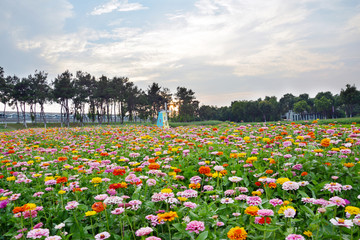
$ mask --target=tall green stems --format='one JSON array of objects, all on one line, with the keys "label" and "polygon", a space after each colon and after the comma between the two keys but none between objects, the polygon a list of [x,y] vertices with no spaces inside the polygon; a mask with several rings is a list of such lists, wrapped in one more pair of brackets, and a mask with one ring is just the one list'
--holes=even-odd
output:
[{"label": "tall green stems", "polygon": [[108,232],[110,232],[109,227],[109,223],[107,213],[106,207],[104,211],[106,219],[107,227]]}]

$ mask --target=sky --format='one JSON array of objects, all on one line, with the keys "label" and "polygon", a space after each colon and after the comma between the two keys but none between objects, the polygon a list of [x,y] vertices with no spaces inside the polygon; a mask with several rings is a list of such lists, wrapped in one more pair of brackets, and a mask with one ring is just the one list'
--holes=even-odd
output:
[{"label": "sky", "polygon": [[0,0],[0,65],[5,69],[5,75],[16,75],[22,78],[38,70],[48,72],[50,82],[59,74],[69,69],[74,74],[79,70],[89,73],[97,77],[104,75],[108,77],[126,76],[144,91],[155,81],[175,93],[178,86],[192,89],[201,104],[220,106],[229,106],[234,100],[254,100],[268,96],[275,96],[279,99],[286,93],[300,94],[308,92],[312,98],[320,91],[330,91],[336,94],[348,83],[360,87],[360,2],[347,0],[186,0]]}]

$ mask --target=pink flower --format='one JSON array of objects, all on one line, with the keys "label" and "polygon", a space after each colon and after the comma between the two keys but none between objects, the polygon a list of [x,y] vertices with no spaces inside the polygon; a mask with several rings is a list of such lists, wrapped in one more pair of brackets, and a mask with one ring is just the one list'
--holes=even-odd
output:
[{"label": "pink flower", "polygon": [[259,205],[262,203],[262,199],[260,197],[256,196],[251,196],[253,197],[247,197],[247,201],[246,199],[248,205],[254,206],[258,206]]},{"label": "pink flower", "polygon": [[285,218],[294,218],[295,214],[296,216],[296,211],[294,209],[290,208],[289,208],[285,210],[284,213]]},{"label": "pink flower", "polygon": [[259,210],[258,210],[257,214],[262,217],[269,216],[273,216],[274,214],[273,210],[267,209],[261,209]]},{"label": "pink flower", "polygon": [[107,232],[103,232],[101,233],[100,233],[96,235],[95,236],[95,240],[101,240],[109,238],[111,235]]},{"label": "pink flower", "polygon": [[295,190],[299,189],[299,184],[296,182],[288,181],[284,183],[283,182],[282,189],[287,191],[290,190]]},{"label": "pink flower", "polygon": [[49,235],[49,230],[47,229],[38,228],[36,229],[30,230],[27,234],[27,238],[37,239],[38,238],[42,238],[43,236],[48,237]]},{"label": "pink flower", "polygon": [[351,228],[353,226],[353,222],[350,220],[346,220],[339,218],[336,217],[336,219],[332,218],[330,221],[333,225],[347,227],[347,228]]},{"label": "pink flower", "polygon": [[144,240],[161,240],[163,239],[153,236],[149,237],[148,237]]},{"label": "pink flower", "polygon": [[60,236],[56,235],[54,236],[50,236],[45,239],[46,240],[61,240],[62,238]]},{"label": "pink flower", "polygon": [[154,231],[153,230],[153,229],[149,227],[145,227],[141,228],[135,232],[136,236],[144,236],[149,234]]},{"label": "pink flower", "polygon": [[183,206],[184,204],[184,206],[189,208],[192,209],[196,208],[197,206],[197,204],[192,202],[184,202]]},{"label": "pink flower", "polygon": [[112,214],[117,215],[118,215],[124,212],[125,209],[123,208],[117,208],[112,211],[111,212]]},{"label": "pink flower", "polygon": [[220,227],[226,225],[222,222],[216,222],[216,226]]},{"label": "pink flower", "polygon": [[76,201],[71,201],[70,203],[69,201],[65,207],[66,210],[71,210],[77,208],[77,206],[80,204]]},{"label": "pink flower", "polygon": [[305,238],[301,235],[295,234],[291,234],[287,236],[285,240],[305,240]]},{"label": "pink flower", "polygon": [[189,232],[196,232],[194,233],[199,234],[199,231],[204,231],[205,229],[204,222],[198,221],[192,221],[187,224],[186,230],[189,230]]}]

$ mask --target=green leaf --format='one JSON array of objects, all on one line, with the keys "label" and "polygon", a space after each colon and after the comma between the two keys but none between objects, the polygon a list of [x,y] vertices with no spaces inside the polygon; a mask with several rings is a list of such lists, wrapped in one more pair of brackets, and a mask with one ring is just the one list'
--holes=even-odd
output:
[{"label": "green leaf", "polygon": [[208,231],[205,231],[201,233],[196,239],[197,240],[205,240],[206,239],[208,235]]}]

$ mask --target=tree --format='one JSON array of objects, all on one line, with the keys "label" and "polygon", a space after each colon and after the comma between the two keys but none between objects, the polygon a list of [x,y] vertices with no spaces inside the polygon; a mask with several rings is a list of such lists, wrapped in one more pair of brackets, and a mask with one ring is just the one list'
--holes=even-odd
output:
[{"label": "tree", "polygon": [[293,94],[289,93],[288,93],[284,95],[283,96],[279,101],[281,112],[281,114],[285,114],[286,113],[290,110],[293,110],[293,107],[296,100],[296,98]]},{"label": "tree", "polygon": [[156,119],[157,114],[164,105],[170,103],[172,98],[171,99],[172,94],[170,92],[168,88],[164,88],[160,87],[157,83],[153,82],[152,85],[148,86],[147,93],[148,103],[150,104],[151,108],[151,116],[153,121],[157,120]]},{"label": "tree", "polygon": [[306,113],[310,110],[310,106],[308,104],[305,100],[301,100],[297,102],[294,105],[294,112],[298,113],[302,115],[305,113]]},{"label": "tree", "polygon": [[26,118],[26,103],[27,103],[31,101],[33,96],[31,96],[32,93],[31,84],[30,80],[27,78],[22,78],[20,82],[19,80],[14,87],[13,97],[19,102],[20,108],[22,112],[23,116],[23,123],[25,127],[27,127]]},{"label": "tree", "polygon": [[[46,118],[44,110],[44,104],[52,99],[51,90],[51,89],[47,82],[47,78],[48,74],[43,71],[35,71],[34,78],[32,79],[33,89],[35,96],[35,105],[37,102],[40,106],[40,116],[43,120],[44,126],[46,129]],[[36,107],[35,109],[35,115],[36,113]]]},{"label": "tree", "polygon": [[348,116],[351,117],[353,116],[354,107],[360,103],[360,92],[356,89],[355,85],[351,86],[352,85],[348,84],[346,85],[346,89],[341,89],[340,96],[340,98],[345,107],[346,114],[347,118]]},{"label": "tree", "polygon": [[315,96],[314,103],[314,107],[316,111],[321,113],[325,118],[330,117],[334,114],[334,108],[335,100],[331,92],[327,91],[328,92],[320,92]]},{"label": "tree", "polygon": [[54,100],[60,104],[61,106],[61,126],[63,126],[63,109],[65,112],[65,122],[64,122],[69,128],[70,115],[69,100],[73,98],[75,94],[74,83],[72,78],[72,74],[67,70],[65,72],[60,75],[58,75],[55,79],[53,83],[54,86],[53,93]]},{"label": "tree", "polygon": [[90,97],[94,96],[93,95],[93,89],[92,80],[93,80],[90,74],[81,71],[77,71],[75,79],[74,77],[74,87],[75,91],[72,101],[73,99],[74,109],[74,119],[79,120],[82,125],[83,125],[84,118],[85,114],[85,104],[89,102],[90,102]]},{"label": "tree", "polygon": [[10,81],[6,78],[4,76],[4,71],[2,67],[0,67],[0,101],[4,104],[3,115],[5,123],[5,128],[7,127],[6,110],[6,106],[9,102],[11,99],[11,94],[13,86]]},{"label": "tree", "polygon": [[199,102],[195,100],[195,93],[190,89],[188,89],[184,87],[177,87],[176,99],[179,106],[179,121],[186,121],[184,122],[195,120],[195,117],[199,114],[197,114]]}]

